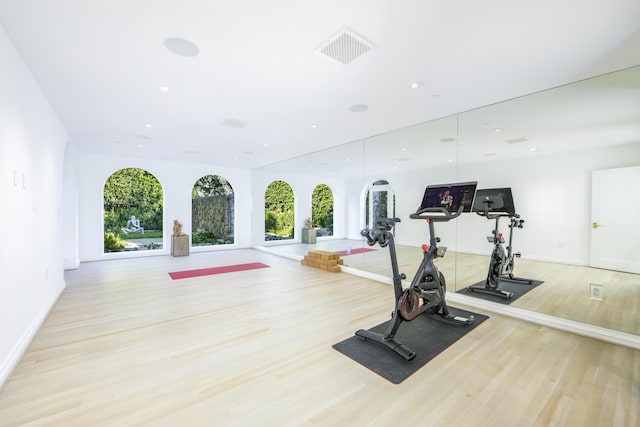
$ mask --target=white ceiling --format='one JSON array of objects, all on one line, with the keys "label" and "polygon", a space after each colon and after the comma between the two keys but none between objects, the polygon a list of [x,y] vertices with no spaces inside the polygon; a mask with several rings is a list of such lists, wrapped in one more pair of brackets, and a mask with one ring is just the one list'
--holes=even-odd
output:
[{"label": "white ceiling", "polygon": [[[252,168],[344,143],[634,65],[640,64],[640,0],[545,0],[522,2],[507,0],[386,0],[328,0],[313,3],[297,0],[245,1],[171,0],[0,0],[0,24],[13,42],[81,152],[100,153],[197,162],[229,167]],[[316,52],[316,48],[345,27],[372,43],[373,49],[345,65]],[[169,51],[163,44],[170,37],[184,38],[198,45],[199,55],[185,58]],[[241,128],[222,125],[227,119],[247,123]],[[359,103],[370,107],[366,112],[352,112],[349,108]],[[414,80],[422,83],[418,89],[408,88]],[[168,92],[159,91],[161,84],[171,87]]]}]

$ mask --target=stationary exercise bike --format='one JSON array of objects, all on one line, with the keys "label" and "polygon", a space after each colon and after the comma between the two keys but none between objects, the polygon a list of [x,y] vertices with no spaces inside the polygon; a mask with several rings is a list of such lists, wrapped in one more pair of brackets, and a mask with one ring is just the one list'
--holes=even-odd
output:
[{"label": "stationary exercise bike", "polygon": [[[516,257],[520,257],[519,253],[513,253],[513,228],[522,228],[524,222],[515,211],[510,188],[502,188],[500,189],[478,190],[474,207],[477,214],[491,220],[495,220],[495,225],[491,236],[487,236],[487,240],[494,245],[491,255],[487,276],[483,285],[471,285],[466,290],[496,295],[510,300],[514,294],[499,288],[502,280],[524,284],[533,284],[533,280],[518,278],[513,275],[513,270]],[[510,228],[509,245],[506,252],[503,246],[505,242],[503,235],[499,230],[499,220],[504,217],[510,218]]]},{"label": "stationary exercise bike", "polygon": [[[403,321],[410,321],[425,313],[431,314],[439,318],[455,324],[466,326],[472,324],[475,320],[474,316],[464,317],[451,315],[445,299],[446,285],[444,275],[439,271],[434,263],[435,258],[444,256],[446,248],[437,246],[441,239],[435,236],[434,222],[444,222],[459,217],[465,207],[461,205],[455,213],[449,212],[446,208],[438,207],[428,207],[419,209],[416,213],[409,215],[413,219],[425,219],[428,225],[430,238],[430,245],[422,245],[423,258],[410,285],[404,290],[401,281],[407,278],[405,274],[399,272],[394,239],[391,229],[401,220],[397,218],[377,218],[375,228],[362,230],[360,234],[366,238],[368,245],[372,246],[378,244],[382,247],[389,247],[393,277],[394,298],[395,306],[391,316],[391,321],[385,333],[383,334],[361,329],[355,332],[355,335],[381,343],[408,361],[415,357],[416,353],[394,338]],[[475,192],[475,184],[472,191]]]},{"label": "stationary exercise bike", "polygon": [[502,280],[523,284],[533,285],[534,281],[535,280],[524,278],[514,276],[515,259],[521,257],[521,252],[513,252],[513,232],[515,228],[523,229],[525,220],[521,219],[519,214],[515,213],[510,217],[509,230],[509,242],[507,248],[506,258],[503,271],[501,275]]}]

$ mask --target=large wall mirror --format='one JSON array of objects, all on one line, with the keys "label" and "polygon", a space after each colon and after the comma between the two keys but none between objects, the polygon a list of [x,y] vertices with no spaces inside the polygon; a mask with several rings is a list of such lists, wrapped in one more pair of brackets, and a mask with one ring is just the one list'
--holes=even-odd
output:
[{"label": "large wall mirror", "polygon": [[[401,270],[411,277],[421,257],[420,246],[427,238],[427,227],[419,220],[408,219],[420,203],[425,186],[451,182],[478,181],[478,189],[510,189],[522,227],[509,228],[510,217],[498,220],[507,247],[509,232],[513,232],[514,275],[541,282],[514,300],[493,302],[640,336],[640,325],[637,321],[640,299],[640,205],[637,195],[640,184],[640,67],[635,67],[369,138],[254,171],[254,197],[263,183],[273,178],[289,180],[298,196],[296,228],[301,228],[305,210],[315,185],[325,183],[334,191],[336,214],[334,236],[319,238],[314,245],[302,244],[298,238],[286,245],[254,241],[288,254],[301,253],[308,249],[350,250],[343,258],[350,267],[383,276],[390,276],[388,251],[383,248],[368,248],[359,234],[374,203],[402,220],[394,230]],[[447,278],[448,291],[479,299],[481,293],[469,292],[468,287],[486,281],[493,244],[488,241],[496,222],[471,212],[451,222],[438,224],[436,232],[449,251],[437,262]]]}]

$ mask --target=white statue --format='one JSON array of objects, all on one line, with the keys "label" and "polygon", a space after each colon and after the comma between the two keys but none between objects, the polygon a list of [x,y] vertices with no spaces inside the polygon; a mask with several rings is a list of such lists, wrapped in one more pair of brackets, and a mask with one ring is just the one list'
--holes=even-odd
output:
[{"label": "white statue", "polygon": [[130,232],[140,232],[144,235],[144,229],[141,225],[139,220],[133,215],[132,215],[130,219],[127,222],[127,223],[126,227],[122,228],[121,227],[121,231],[125,234],[127,234]]}]

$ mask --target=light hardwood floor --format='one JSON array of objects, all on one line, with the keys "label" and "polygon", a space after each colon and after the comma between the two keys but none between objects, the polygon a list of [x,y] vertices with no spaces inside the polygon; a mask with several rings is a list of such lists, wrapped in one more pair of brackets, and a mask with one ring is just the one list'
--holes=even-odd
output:
[{"label": "light hardwood floor", "polygon": [[[67,287],[0,395],[0,426],[128,426],[132,425],[185,426],[395,426],[400,424],[419,426],[636,426],[640,424],[640,352],[490,313],[490,318],[398,386],[392,384],[332,349],[333,344],[351,336],[356,329],[370,327],[388,319],[393,304],[390,286],[343,273],[329,273],[301,265],[296,261],[253,250],[232,250],[174,258],[166,256],[88,263],[66,274]],[[167,273],[171,271],[261,261],[271,268],[172,281]]]}]

